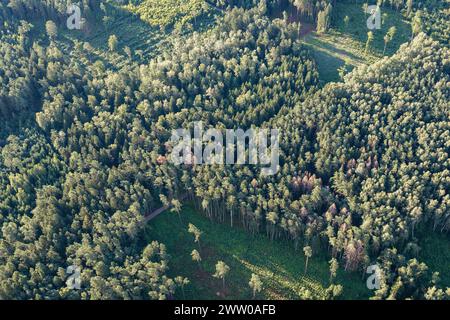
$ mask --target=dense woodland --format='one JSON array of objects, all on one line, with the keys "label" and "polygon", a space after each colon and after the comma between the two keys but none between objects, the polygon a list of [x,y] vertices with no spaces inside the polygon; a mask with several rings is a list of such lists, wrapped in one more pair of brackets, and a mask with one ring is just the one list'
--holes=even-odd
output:
[{"label": "dense woodland", "polygon": [[[120,67],[98,56],[87,42],[66,43],[58,34],[65,24],[66,0],[0,0],[0,299],[168,299],[185,280],[167,276],[171,254],[161,242],[143,242],[144,216],[163,205],[189,202],[212,220],[243,228],[251,233],[265,233],[271,240],[288,239],[301,255],[306,247],[314,252],[325,251],[348,272],[363,272],[375,260],[383,269],[382,288],[374,293],[375,299],[449,299],[450,290],[441,285],[437,274],[416,258],[420,247],[419,228],[446,234],[450,231],[450,162],[449,158],[450,138],[450,53],[448,47],[448,10],[435,2],[381,1],[383,5],[403,10],[406,18],[421,20],[414,39],[403,45],[395,55],[347,73],[342,82],[320,86],[316,63],[298,35],[298,27],[286,17],[271,19],[270,10],[285,3],[248,1],[209,1],[217,7],[225,10],[211,30],[174,39],[161,55],[142,64],[134,53],[126,52],[116,38],[109,41],[110,54],[120,54],[128,62]],[[172,129],[187,128],[200,119],[206,127],[247,129],[253,126],[280,129],[280,170],[275,176],[261,176],[259,166],[176,166],[167,161],[172,148],[170,141]],[[295,1],[298,13],[314,23],[325,10],[332,20],[333,1]],[[69,290],[65,285],[67,265],[82,266],[82,290]],[[102,1],[82,1],[88,24],[107,12]],[[139,6],[141,1],[121,1],[122,6]],[[182,24],[189,23],[191,18],[181,18]]]}]

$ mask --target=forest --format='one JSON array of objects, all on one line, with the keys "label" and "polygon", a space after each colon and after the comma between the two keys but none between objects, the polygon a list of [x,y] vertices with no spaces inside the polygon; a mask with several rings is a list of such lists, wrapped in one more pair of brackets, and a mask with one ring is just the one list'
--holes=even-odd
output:
[{"label": "forest", "polygon": [[[450,18],[450,1],[429,0],[135,0],[80,0],[83,21],[81,30],[71,30],[66,27],[68,0],[0,0],[0,299],[26,300],[195,299],[299,299],[450,300]],[[170,162],[172,131],[191,127],[198,120],[207,128],[227,129],[276,128],[280,133],[278,174],[262,176],[261,165],[176,165]],[[378,5],[383,23],[381,30],[367,30],[367,5]],[[290,273],[275,275],[277,271],[259,258],[261,243],[272,253],[271,259]],[[379,269],[377,289],[366,290],[367,269],[375,264]],[[68,286],[69,266],[79,266],[79,290]],[[288,260],[297,262],[291,269]]]}]

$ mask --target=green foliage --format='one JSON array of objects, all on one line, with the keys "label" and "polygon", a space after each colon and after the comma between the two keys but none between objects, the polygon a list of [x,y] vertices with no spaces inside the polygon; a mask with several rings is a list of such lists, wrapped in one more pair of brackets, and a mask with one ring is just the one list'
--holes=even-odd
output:
[{"label": "green foliage", "polygon": [[230,267],[222,261],[218,261],[215,267],[215,272],[213,275],[213,277],[218,278],[223,280],[223,286],[225,289],[225,279],[230,270]]},{"label": "green foliage", "polygon": [[430,271],[427,265],[415,259],[408,259],[404,256],[398,253],[396,249],[388,249],[379,257],[379,264],[381,267],[381,288],[375,292],[373,299],[389,299],[387,300],[420,299],[437,300],[450,299],[450,290],[444,288],[440,288],[439,283],[440,282],[439,275]]},{"label": "green foliage", "polygon": [[195,23],[197,18],[208,13],[213,9],[203,0],[145,0],[137,5],[130,4],[124,7],[128,10],[140,16],[140,18],[154,26],[158,25],[163,27],[171,25],[175,25],[181,27],[188,23]]},{"label": "green foliage", "polygon": [[53,39],[57,36],[58,32],[56,24],[53,21],[49,20],[48,22],[47,20],[45,27],[46,27],[46,31],[48,35],[51,39]]},{"label": "green foliage", "polygon": [[[189,206],[182,211],[186,221],[190,221],[203,230],[202,266],[191,259],[191,252],[195,245],[192,240],[192,235],[187,231],[189,223],[180,224],[176,216],[169,214],[162,214],[149,224],[146,234],[147,239],[155,239],[166,244],[168,252],[176,252],[170,261],[170,268],[169,275],[182,275],[190,279],[191,283],[186,292],[186,299],[249,299],[253,293],[251,288],[246,285],[254,274],[258,276],[263,284],[261,292],[257,295],[257,299],[325,299],[329,278],[327,256],[326,252],[319,252],[310,260],[307,275],[304,274],[305,257],[299,250],[295,250],[291,242],[283,240],[272,241],[264,235],[258,234],[253,236],[241,228],[237,227],[232,228],[226,224],[212,222]],[[344,287],[341,299],[367,299],[371,293],[366,287],[360,273],[349,273],[339,269],[334,282]],[[215,266],[218,260],[224,261],[230,268],[225,292],[219,281],[211,276],[215,271]],[[179,291],[175,298],[183,298]]]},{"label": "green foliage", "polygon": [[116,51],[118,46],[118,40],[117,36],[113,35],[111,35],[108,40],[108,45],[109,51]]},{"label": "green foliage", "polygon": [[450,42],[450,24],[449,20],[450,12],[450,3],[443,1],[440,8],[425,8],[422,12],[422,25],[423,31],[431,36],[442,44],[448,47]]},{"label": "green foliage", "polygon": [[[403,17],[401,13],[387,6],[381,6],[382,20],[381,29],[368,30],[366,21],[368,17],[364,13],[360,6],[354,4],[354,1],[337,2],[333,12],[333,19],[332,30],[349,38],[347,45],[350,45],[353,40],[359,43],[360,50],[364,52],[364,48],[367,38],[367,32],[372,31],[374,36],[373,47],[373,55],[377,56],[381,56],[384,46],[384,37],[391,27],[396,27],[398,33],[386,51],[388,55],[391,55],[399,49],[400,45],[409,41],[411,36],[411,27],[408,21]],[[345,16],[349,16],[349,20],[347,24],[345,22]]]},{"label": "green foliage", "polygon": [[[450,230],[448,150],[449,49],[422,33],[390,57],[375,61],[388,41],[387,53],[393,53],[404,37],[412,34],[407,22],[401,22],[399,16],[418,17],[417,11],[391,1],[393,25],[386,16],[382,32],[374,32],[369,53],[351,57],[356,68],[341,81],[319,88],[316,64],[299,35],[298,24],[291,24],[288,17],[273,20],[266,15],[270,9],[263,3],[249,10],[229,9],[208,32],[182,33],[176,30],[166,45],[160,40],[170,36],[166,32],[149,47],[138,38],[124,35],[129,21],[131,30],[149,30],[117,7],[92,1],[83,2],[87,18],[86,35],[74,35],[60,27],[63,1],[16,1],[0,6],[0,229],[0,297],[22,299],[164,299],[199,288],[198,282],[215,274],[229,284],[218,290],[216,280],[208,281],[208,295],[250,297],[248,282],[255,273],[264,284],[263,296],[273,298],[331,299],[341,295],[367,298],[367,292],[346,280],[358,278],[372,260],[378,260],[385,274],[382,290],[374,294],[377,299],[445,299],[448,290],[441,286],[448,278],[441,261],[430,261],[429,267],[419,259],[423,227],[445,234]],[[171,131],[201,120],[207,128],[278,128],[280,132],[280,170],[275,176],[260,176],[260,166],[176,166],[167,161],[172,149]],[[167,13],[151,5],[162,26],[196,20],[199,2],[183,2],[187,7],[166,5]],[[165,204],[180,215],[177,224],[145,231],[144,221]],[[219,227],[198,216],[181,214],[182,200],[187,198],[203,216],[243,230]],[[66,285],[68,265],[81,266],[81,290],[70,290]],[[311,1],[298,2],[299,17],[314,22],[317,17]],[[363,52],[365,39],[346,26],[349,39]],[[425,6],[417,29],[430,32],[429,17]],[[335,42],[338,32],[333,30],[313,41]],[[102,25],[99,37],[89,35],[89,28]],[[171,238],[176,229],[181,236],[183,243]],[[200,246],[195,254],[191,231]],[[176,256],[171,272],[168,253]],[[169,252],[154,239],[169,243]],[[338,1],[333,15],[342,15]],[[39,22],[37,14],[54,23]],[[305,247],[305,256],[293,250]],[[439,276],[429,268],[436,268],[444,274]],[[185,273],[180,269],[188,264],[192,265]],[[148,53],[156,46],[160,53]],[[258,241],[249,248],[253,236]],[[359,18],[364,19],[358,2]]]},{"label": "green foliage", "polygon": [[418,231],[419,245],[418,252],[406,252],[410,258],[417,258],[421,261],[425,262],[429,268],[429,269],[439,273],[442,285],[450,288],[450,273],[448,269],[448,261],[450,261],[450,250],[447,249],[450,247],[450,237],[446,234],[438,232],[434,232],[431,228],[427,227]]},{"label": "green foliage", "polygon": [[249,282],[249,285],[253,292],[253,298],[255,298],[257,293],[261,291],[262,289],[262,282],[260,278],[257,274],[252,273],[251,278]]},{"label": "green foliage", "polygon": [[318,33],[323,33],[327,32],[330,27],[331,23],[331,22],[332,7],[330,3],[325,9],[319,12],[317,19],[317,29]]}]

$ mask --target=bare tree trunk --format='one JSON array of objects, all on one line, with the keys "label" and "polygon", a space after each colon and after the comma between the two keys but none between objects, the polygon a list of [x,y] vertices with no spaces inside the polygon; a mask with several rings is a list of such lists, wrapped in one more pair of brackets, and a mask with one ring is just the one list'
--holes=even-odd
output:
[{"label": "bare tree trunk", "polygon": [[306,256],[305,270],[305,272],[303,273],[307,274],[308,262],[309,258],[307,257]]},{"label": "bare tree trunk", "polygon": [[231,209],[231,227],[233,227],[233,209]]}]

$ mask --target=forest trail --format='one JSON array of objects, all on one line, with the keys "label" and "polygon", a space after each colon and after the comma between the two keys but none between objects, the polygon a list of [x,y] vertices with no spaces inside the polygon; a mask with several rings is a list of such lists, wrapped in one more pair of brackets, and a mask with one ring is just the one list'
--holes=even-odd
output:
[{"label": "forest trail", "polygon": [[[144,216],[144,223],[147,223],[155,218],[165,211],[171,208],[172,206],[171,204],[159,208]],[[179,199],[180,201],[184,200],[187,196],[187,194],[183,194]]]},{"label": "forest trail", "polygon": [[215,5],[209,1],[205,0],[207,1],[204,2],[214,9],[223,13],[225,12],[225,10]]}]

